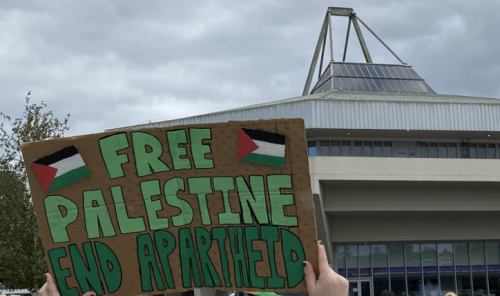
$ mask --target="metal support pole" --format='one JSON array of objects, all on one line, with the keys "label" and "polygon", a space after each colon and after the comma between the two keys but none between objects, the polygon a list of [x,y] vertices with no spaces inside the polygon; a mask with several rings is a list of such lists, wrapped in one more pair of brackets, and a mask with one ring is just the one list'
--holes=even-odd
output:
[{"label": "metal support pole", "polygon": [[374,35],[374,37],[378,39],[382,44],[383,45],[404,65],[406,65],[407,64],[403,62],[380,38],[364,23],[360,18],[355,15],[355,18],[359,20],[364,26],[367,29]]},{"label": "metal support pole", "polygon": [[348,24],[346,39],[345,44],[343,57],[343,61],[344,63],[346,59],[346,55],[348,46],[349,37],[350,33],[351,21],[351,17],[349,17]]},{"label": "metal support pole", "polygon": [[313,194],[313,199],[314,207],[316,218],[318,239],[323,241],[326,250],[328,261],[332,264],[335,260],[333,251],[333,247],[330,234],[328,231],[329,230],[328,225],[328,220],[327,215],[324,208],[323,199],[319,194]]},{"label": "metal support pole", "polygon": [[451,245],[452,245],[453,264],[454,279],[455,287],[455,293],[458,294],[458,286],[456,274],[456,263],[455,248],[455,244],[452,243]]},{"label": "metal support pole", "polygon": [[407,267],[406,252],[405,245],[403,244],[401,244],[403,248],[403,252],[404,268],[405,286],[406,290],[405,289],[406,295],[410,295],[408,293],[408,282]]},{"label": "metal support pole", "polygon": [[467,243],[466,242],[468,251],[469,259],[468,257],[469,263],[469,274],[471,286],[471,291],[473,296],[475,294],[474,291],[474,287],[473,278],[471,262],[470,244],[471,243]]},{"label": "metal support pole", "polygon": [[386,244],[387,261],[388,273],[389,289],[390,290],[392,291],[391,275],[390,268],[391,267],[390,262],[390,258],[389,245]]},{"label": "metal support pole", "polygon": [[304,89],[302,95],[304,96],[308,95],[314,73],[316,66],[320,50],[321,50],[321,42],[324,37],[326,34],[327,29],[328,25],[328,18],[330,15],[328,11],[325,16],[325,18],[323,24],[318,40],[316,48],[314,53],[312,62],[309,71]]},{"label": "metal support pole", "polygon": [[485,257],[484,255],[485,262],[486,282],[487,291],[487,295],[490,295],[489,277],[488,262],[487,251],[486,246],[487,242],[486,242],[483,244],[484,250]]},{"label": "metal support pole", "polygon": [[322,48],[320,63],[318,75],[318,80],[319,80],[322,74],[322,66],[324,58],[324,54],[326,43],[326,39],[327,35],[325,34],[324,36]]},{"label": "metal support pole", "polygon": [[328,24],[329,30],[330,48],[331,62],[335,61],[334,60],[333,45],[332,27],[331,22],[331,16],[328,12]]},{"label": "metal support pole", "polygon": [[355,14],[353,14],[352,21],[358,37],[360,44],[361,47],[367,63],[373,63],[367,47],[363,36],[361,30],[357,21],[357,18]]}]

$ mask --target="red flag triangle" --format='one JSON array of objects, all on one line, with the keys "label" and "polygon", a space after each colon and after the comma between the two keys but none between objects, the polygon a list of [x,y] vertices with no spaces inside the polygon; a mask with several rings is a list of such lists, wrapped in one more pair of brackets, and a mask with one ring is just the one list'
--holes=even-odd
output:
[{"label": "red flag triangle", "polygon": [[244,129],[240,129],[239,134],[238,156],[238,160],[246,156],[259,148],[254,142],[243,130]]},{"label": "red flag triangle", "polygon": [[57,171],[57,169],[46,165],[43,165],[35,163],[31,163],[32,168],[35,173],[37,176],[42,186],[45,190],[47,193],[56,175]]}]

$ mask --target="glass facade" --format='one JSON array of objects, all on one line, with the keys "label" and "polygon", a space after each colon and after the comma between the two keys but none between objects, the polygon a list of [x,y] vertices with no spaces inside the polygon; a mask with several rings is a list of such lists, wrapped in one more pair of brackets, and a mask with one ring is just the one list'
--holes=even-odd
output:
[{"label": "glass facade", "polygon": [[415,142],[409,143],[381,141],[376,141],[318,140],[318,141],[308,141],[309,156],[344,156],[367,157],[406,157],[429,158],[463,158],[486,159],[500,159],[500,143],[459,143],[437,142]]},{"label": "glass facade", "polygon": [[500,296],[500,249],[499,242],[457,242],[455,243],[405,243],[350,245],[336,245],[336,269],[339,274],[350,280],[368,278],[372,280],[374,296],[379,296],[384,289],[392,290],[396,296],[443,296],[449,292],[453,292],[460,296]]}]

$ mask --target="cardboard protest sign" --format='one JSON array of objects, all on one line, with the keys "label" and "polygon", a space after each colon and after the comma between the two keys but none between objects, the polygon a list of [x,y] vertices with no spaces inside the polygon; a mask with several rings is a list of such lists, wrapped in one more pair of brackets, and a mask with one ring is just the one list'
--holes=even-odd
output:
[{"label": "cardboard protest sign", "polygon": [[167,293],[205,287],[222,290],[306,292],[302,261],[307,260],[317,266],[317,236],[310,181],[304,125],[302,119],[281,119],[196,125],[121,131],[29,143],[23,145],[23,153],[47,261],[63,296],[77,296],[93,289],[98,295],[133,295]]}]

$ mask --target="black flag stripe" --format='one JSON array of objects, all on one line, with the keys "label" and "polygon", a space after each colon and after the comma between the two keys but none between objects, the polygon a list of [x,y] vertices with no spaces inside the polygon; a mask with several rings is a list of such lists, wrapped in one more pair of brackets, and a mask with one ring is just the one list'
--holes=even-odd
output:
[{"label": "black flag stripe", "polygon": [[74,145],[67,147],[54,153],[39,159],[33,162],[34,163],[48,166],[61,160],[64,159],[68,158],[77,154],[79,153]]},{"label": "black flag stripe", "polygon": [[268,132],[260,130],[248,129],[242,128],[242,129],[248,136],[254,140],[257,140],[271,143],[285,145],[286,137],[283,135],[275,133]]}]

